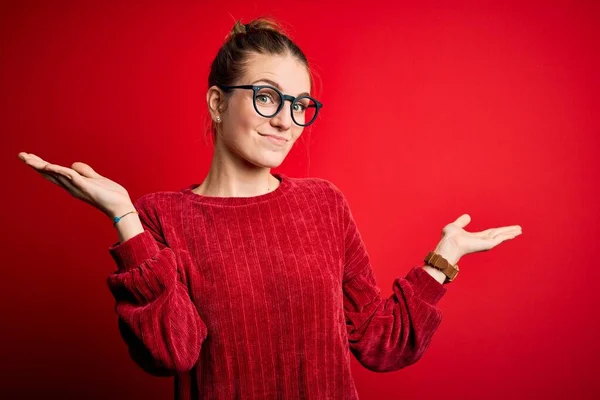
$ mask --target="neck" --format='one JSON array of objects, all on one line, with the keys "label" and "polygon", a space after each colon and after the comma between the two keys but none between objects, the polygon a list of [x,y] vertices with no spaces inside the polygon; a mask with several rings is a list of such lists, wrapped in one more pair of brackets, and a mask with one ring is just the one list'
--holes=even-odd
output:
[{"label": "neck", "polygon": [[224,157],[227,152],[216,145],[209,171],[203,182],[193,190],[194,193],[206,196],[219,197],[250,197],[262,195],[271,192],[278,187],[280,183],[278,179],[271,175],[270,167],[258,167],[250,163],[245,160],[234,157]]}]

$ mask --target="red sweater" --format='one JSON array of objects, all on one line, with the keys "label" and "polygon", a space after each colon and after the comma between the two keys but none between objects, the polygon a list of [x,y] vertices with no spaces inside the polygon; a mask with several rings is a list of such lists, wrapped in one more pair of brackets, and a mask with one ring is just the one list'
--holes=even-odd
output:
[{"label": "red sweater", "polygon": [[343,193],[331,182],[318,178],[293,178],[276,172],[281,183],[273,192],[253,197],[209,197],[192,193],[195,183],[175,192],[157,192],[142,196],[134,203],[146,231],[108,248],[118,269],[106,279],[115,300],[120,332],[134,361],[149,374],[175,377],[175,399],[358,399],[350,368],[350,353],[367,369],[380,372],[397,370],[415,362],[423,355],[441,321],[442,313],[436,305],[447,289],[418,265],[411,268],[405,277],[395,277],[390,297],[381,297],[367,251]]}]

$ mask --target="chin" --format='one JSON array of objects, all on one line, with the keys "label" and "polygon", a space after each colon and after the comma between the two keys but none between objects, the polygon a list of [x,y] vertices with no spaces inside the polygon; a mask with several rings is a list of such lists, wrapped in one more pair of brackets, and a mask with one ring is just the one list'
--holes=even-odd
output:
[{"label": "chin", "polygon": [[258,167],[265,168],[271,168],[271,169],[279,167],[282,163],[285,158],[280,155],[275,155],[271,157],[265,156],[259,157],[247,158],[246,161]]}]

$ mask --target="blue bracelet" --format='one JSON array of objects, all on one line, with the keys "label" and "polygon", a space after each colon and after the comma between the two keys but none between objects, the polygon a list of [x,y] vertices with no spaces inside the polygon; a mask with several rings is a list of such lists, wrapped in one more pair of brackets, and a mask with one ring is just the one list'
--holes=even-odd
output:
[{"label": "blue bracelet", "polygon": [[139,213],[136,211],[131,211],[127,213],[119,217],[119,216],[113,218],[113,227],[125,216],[131,213]]}]

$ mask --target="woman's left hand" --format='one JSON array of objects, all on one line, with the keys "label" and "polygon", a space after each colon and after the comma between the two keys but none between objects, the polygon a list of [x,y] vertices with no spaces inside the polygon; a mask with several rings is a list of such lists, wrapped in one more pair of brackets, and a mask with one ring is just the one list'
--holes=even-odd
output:
[{"label": "woman's left hand", "polygon": [[471,220],[469,214],[463,214],[456,220],[443,228],[443,235],[441,240],[434,251],[442,256],[454,266],[462,256],[471,253],[487,251],[493,248],[504,241],[509,240],[514,238],[522,233],[522,229],[520,225],[514,225],[489,229],[479,232],[468,232],[463,229]]}]

